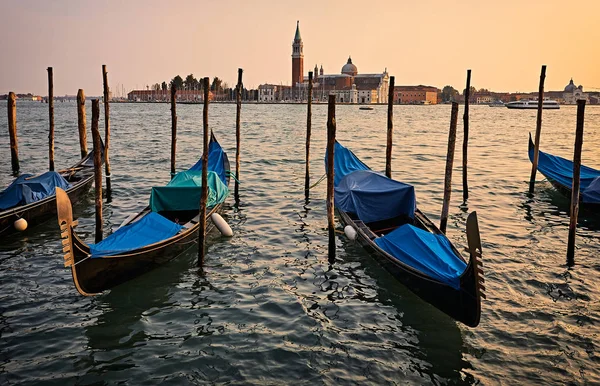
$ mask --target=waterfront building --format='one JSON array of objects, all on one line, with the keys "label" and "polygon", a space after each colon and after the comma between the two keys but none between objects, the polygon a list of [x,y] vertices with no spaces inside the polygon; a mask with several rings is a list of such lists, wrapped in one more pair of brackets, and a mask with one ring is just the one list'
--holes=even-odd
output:
[{"label": "waterfront building", "polygon": [[[127,94],[128,101],[141,102],[170,102],[171,98],[171,90],[133,90]],[[177,90],[177,101],[200,102],[204,100],[203,94],[203,90]],[[213,99],[213,93],[209,90],[209,101]]]},{"label": "waterfront building", "polygon": [[394,86],[394,104],[438,104],[438,95],[441,91],[435,87],[429,86],[420,85],[416,86]]}]

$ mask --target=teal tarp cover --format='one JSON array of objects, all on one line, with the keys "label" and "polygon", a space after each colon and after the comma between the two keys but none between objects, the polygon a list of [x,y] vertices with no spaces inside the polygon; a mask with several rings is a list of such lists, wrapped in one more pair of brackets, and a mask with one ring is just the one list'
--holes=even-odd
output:
[{"label": "teal tarp cover", "polygon": [[150,212],[140,220],[120,228],[108,237],[99,243],[90,245],[91,258],[113,255],[137,249],[170,238],[179,232],[183,227],[156,213]]},{"label": "teal tarp cover", "polygon": [[23,174],[12,182],[4,191],[0,192],[0,210],[5,210],[17,206],[24,205],[41,200],[49,196],[54,196],[56,187],[66,190],[72,186],[56,171],[49,171],[37,176],[33,176],[30,174]]},{"label": "teal tarp cover", "polygon": [[448,239],[443,235],[437,235],[418,228],[409,224],[405,224],[387,235],[375,239],[375,243],[382,249],[397,259],[432,278],[451,286],[456,289],[460,289],[460,277],[466,268],[466,263],[455,254]]},{"label": "teal tarp cover", "polygon": [[[150,207],[153,212],[170,211],[199,210],[202,187],[202,171],[184,171],[176,174],[174,178],[165,186],[152,188],[150,199]],[[223,202],[229,194],[229,190],[216,172],[208,171],[207,178],[209,191],[208,196],[207,206],[211,207]]]}]

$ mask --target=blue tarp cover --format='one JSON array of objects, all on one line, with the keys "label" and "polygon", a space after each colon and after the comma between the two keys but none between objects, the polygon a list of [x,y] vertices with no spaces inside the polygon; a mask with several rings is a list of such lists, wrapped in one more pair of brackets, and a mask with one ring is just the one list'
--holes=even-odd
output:
[{"label": "blue tarp cover", "polygon": [[[226,184],[226,172],[224,162],[225,153],[217,141],[212,141],[209,143],[208,170],[216,172],[223,183]],[[202,159],[200,158],[197,163],[190,168],[189,171],[202,171]]]},{"label": "blue tarp cover", "polygon": [[[370,168],[361,161],[348,149],[340,144],[336,140],[334,147],[334,186],[337,186],[342,179],[348,174],[358,170],[370,170]],[[327,173],[328,152],[326,150],[325,159],[325,169]]]},{"label": "blue tarp cover", "polygon": [[449,240],[443,235],[436,235],[408,224],[405,224],[385,236],[375,239],[375,243],[382,249],[402,262],[427,275],[456,289],[460,289],[460,276],[466,269],[466,263],[456,256],[451,247]]},{"label": "blue tarp cover", "polygon": [[[202,171],[185,171],[176,174],[174,178],[165,186],[152,188],[150,199],[150,207],[153,212],[190,210],[199,209],[202,187]],[[207,207],[211,207],[224,201],[228,195],[229,191],[225,183],[221,180],[216,172],[210,171],[207,173],[208,189],[208,194]]]},{"label": "blue tarp cover", "polygon": [[379,173],[369,170],[358,170],[346,175],[335,188],[335,205],[344,211],[355,214],[365,223],[393,218],[404,214],[413,219],[416,206],[416,198],[413,186],[390,179]]},{"label": "blue tarp cover", "polygon": [[[554,181],[570,190],[572,189],[573,166],[573,162],[564,158],[539,151],[538,162],[538,170],[547,178]],[[600,185],[597,178],[600,177],[600,171],[581,165],[580,174],[580,190],[581,198],[583,203],[600,203]],[[533,163],[534,149],[529,149],[529,158]]]},{"label": "blue tarp cover", "polygon": [[4,191],[0,193],[0,210],[5,210],[13,207],[27,204],[38,201],[42,199],[55,194],[56,186],[66,190],[72,186],[56,171],[49,171],[41,175],[34,177],[30,174],[25,174],[20,176],[11,183]]},{"label": "blue tarp cover", "polygon": [[105,239],[96,244],[91,244],[90,247],[92,258],[113,255],[137,249],[169,238],[175,235],[181,230],[182,226],[173,222],[154,212],[151,212],[141,219],[133,223],[120,228]]}]

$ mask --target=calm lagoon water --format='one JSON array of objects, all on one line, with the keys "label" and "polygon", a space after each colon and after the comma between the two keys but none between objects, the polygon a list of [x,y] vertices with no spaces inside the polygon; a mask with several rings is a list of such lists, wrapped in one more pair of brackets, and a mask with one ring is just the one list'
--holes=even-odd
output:
[{"label": "calm lagoon water", "polygon": [[[412,294],[375,263],[361,248],[338,235],[336,262],[328,264],[324,181],[315,187],[307,204],[303,194],[306,105],[243,105],[242,114],[241,206],[236,210],[230,197],[224,214],[236,234],[230,240],[211,233],[204,273],[195,268],[195,246],[163,267],[97,297],[82,298],[73,286],[70,270],[64,268],[58,226],[54,220],[4,240],[0,247],[0,384],[22,385],[49,384],[300,384],[600,384],[600,260],[600,221],[598,214],[582,211],[577,236],[576,266],[565,267],[569,201],[558,193],[539,174],[534,197],[527,196],[530,165],[527,155],[528,132],[535,132],[536,112],[474,106],[471,110],[469,161],[470,199],[462,206],[461,166],[462,122],[459,126],[448,236],[460,250],[467,243],[464,231],[467,214],[475,209],[479,215],[487,293],[479,328],[472,329],[459,325]],[[146,205],[150,187],[169,181],[170,115],[167,104],[112,104],[111,157],[114,201],[104,207],[105,232],[114,231],[125,218]],[[437,223],[441,209],[450,106],[395,106],[393,177],[415,185],[419,207]],[[371,111],[360,111],[357,106],[337,106],[338,138],[376,171],[385,169],[386,106],[377,106]],[[47,104],[19,102],[17,106],[21,172],[35,172],[47,168]],[[576,107],[563,106],[559,111],[545,111],[541,150],[571,158],[573,150]],[[195,162],[201,154],[202,105],[178,105],[178,169],[184,169]],[[68,167],[79,158],[75,102],[56,103],[56,168]],[[235,105],[212,105],[209,114],[210,126],[233,162],[235,155]],[[584,164],[600,169],[600,107],[587,106],[583,158]],[[323,159],[326,136],[326,105],[313,106],[312,181],[316,182],[324,173]],[[6,109],[0,109],[0,188],[11,183]],[[94,221],[93,192],[74,207],[80,223],[78,230],[88,242],[93,240]]]}]

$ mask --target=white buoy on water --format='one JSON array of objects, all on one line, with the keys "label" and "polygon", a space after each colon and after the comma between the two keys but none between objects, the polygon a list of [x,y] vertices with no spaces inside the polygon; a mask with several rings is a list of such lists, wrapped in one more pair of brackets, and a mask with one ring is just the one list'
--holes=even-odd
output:
[{"label": "white buoy on water", "polygon": [[355,229],[350,225],[348,225],[344,228],[344,232],[345,234],[350,240],[355,241],[357,237],[357,233]]},{"label": "white buoy on water", "polygon": [[27,221],[23,218],[19,218],[13,223],[14,227],[17,231],[21,232],[26,230],[28,225]]},{"label": "white buoy on water", "polygon": [[233,232],[231,228],[228,224],[222,217],[221,215],[215,212],[211,216],[212,221],[223,236],[229,237],[233,236]]}]

